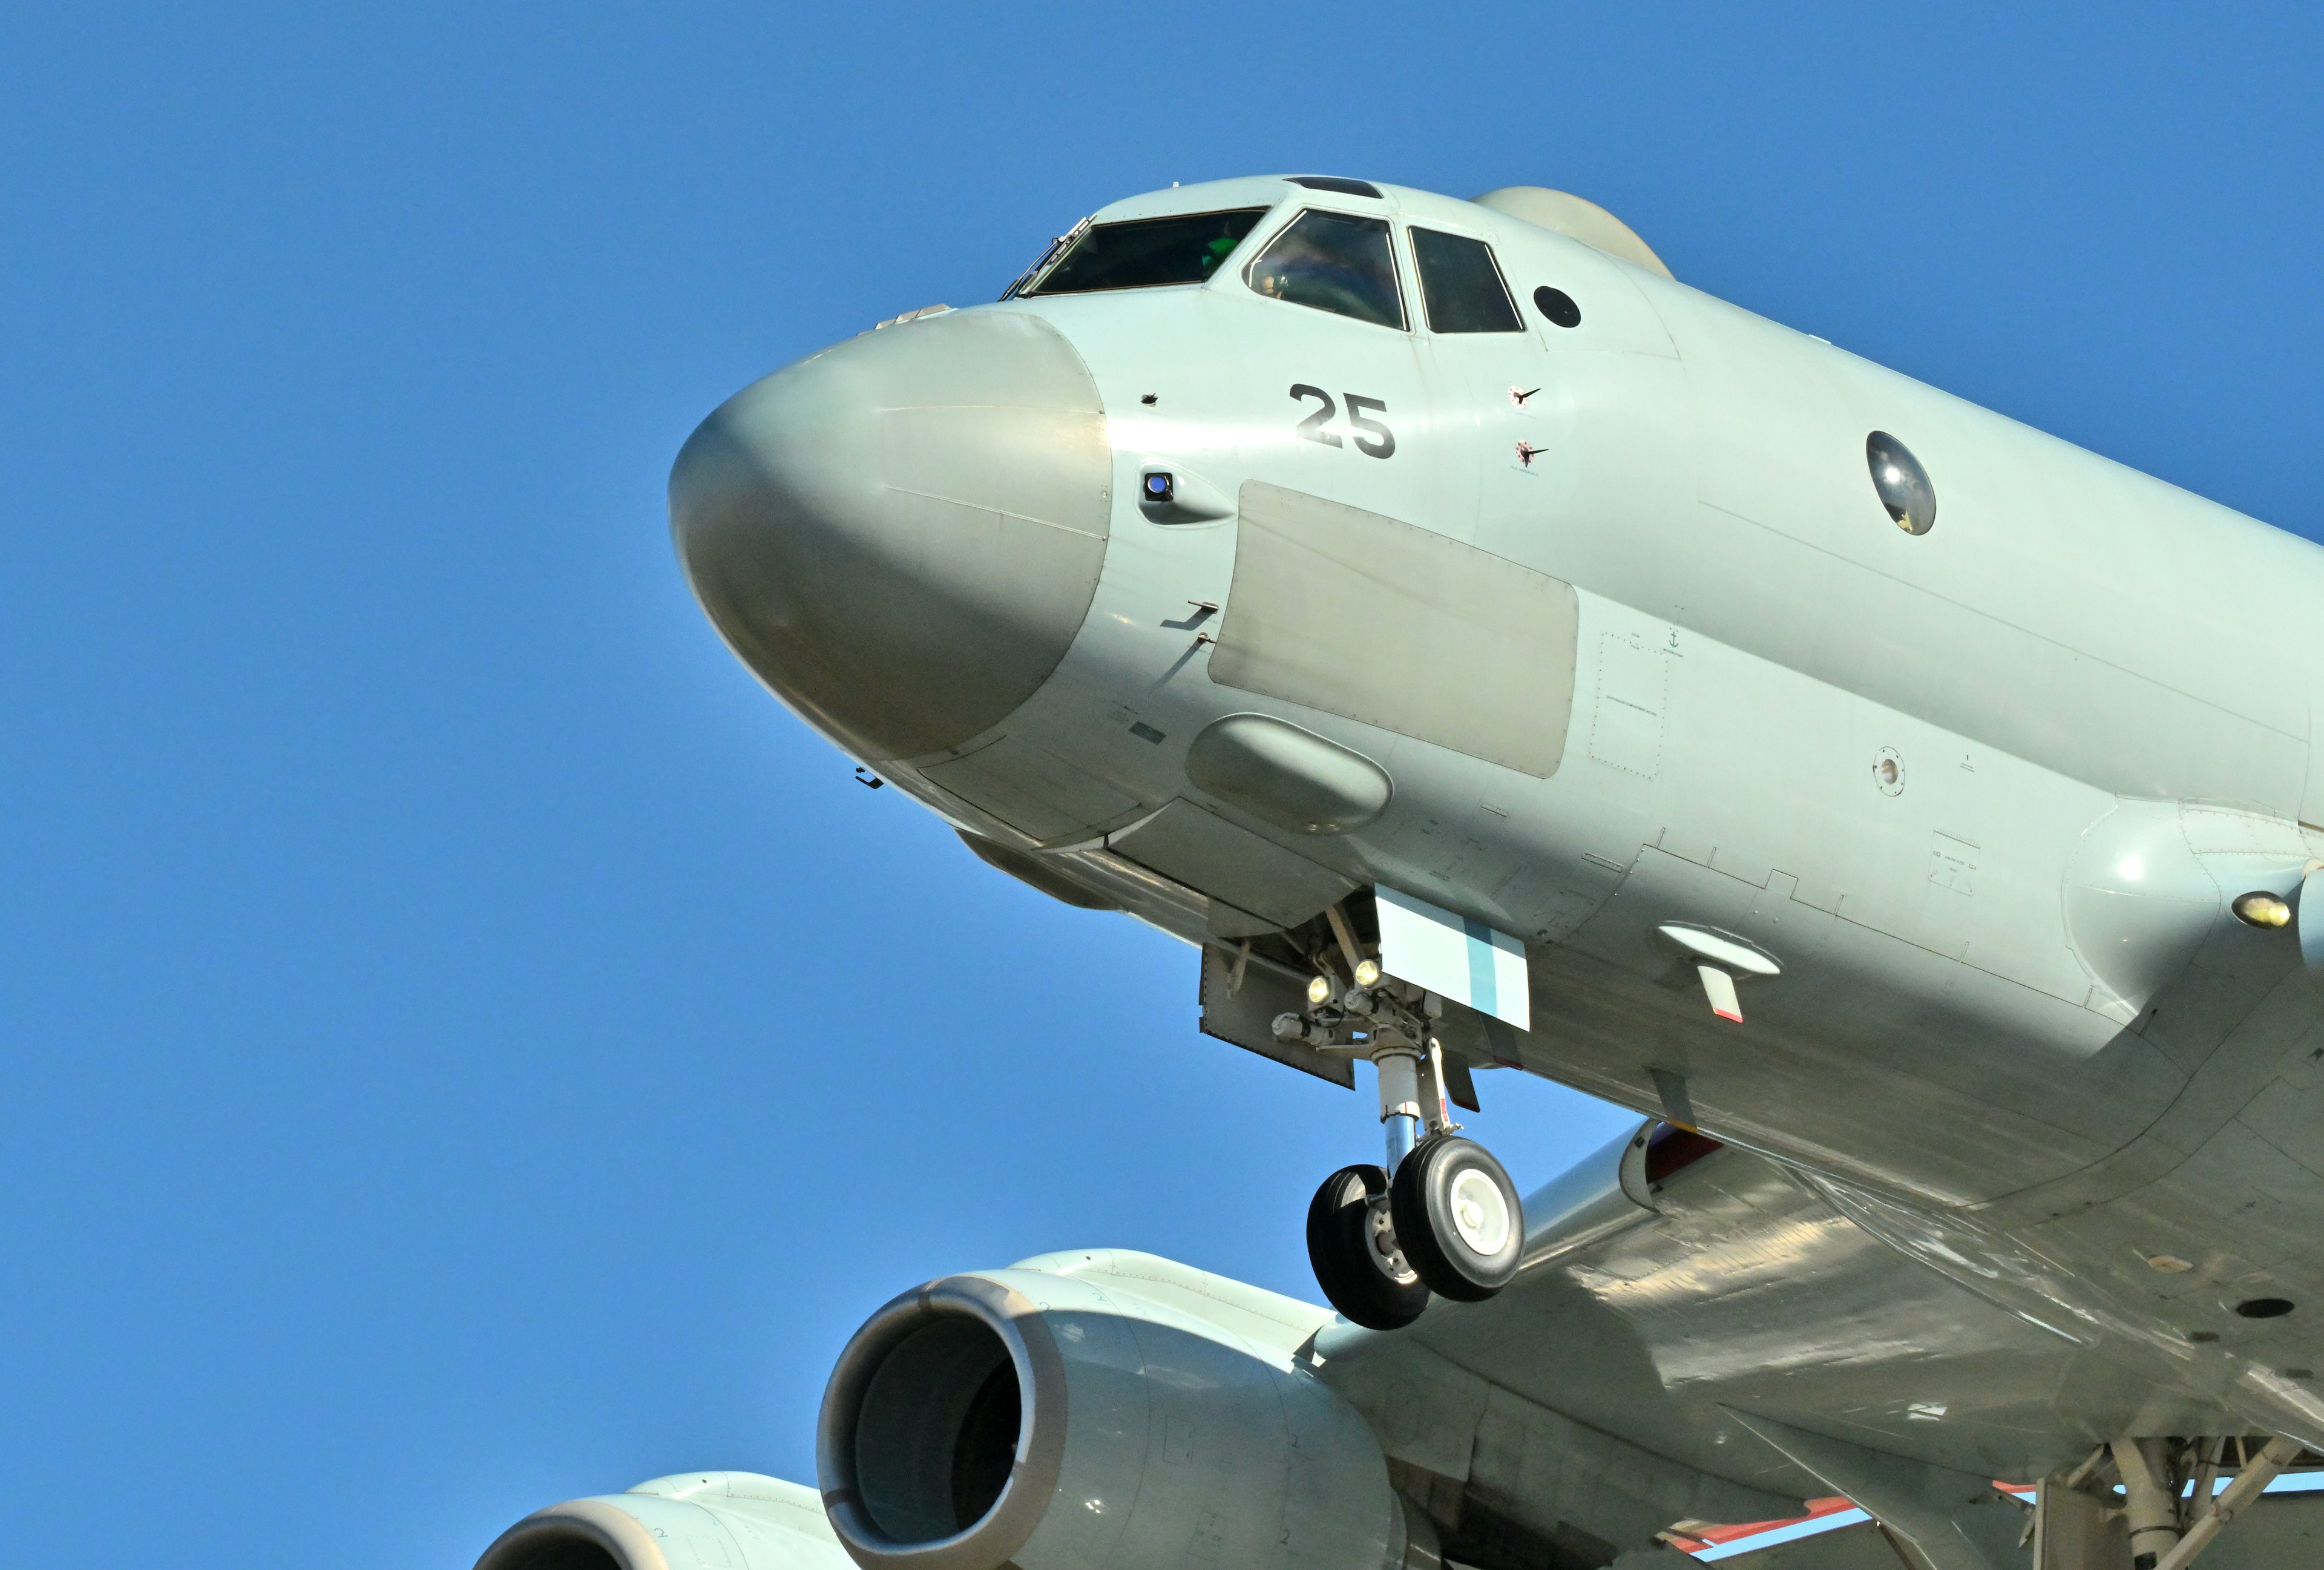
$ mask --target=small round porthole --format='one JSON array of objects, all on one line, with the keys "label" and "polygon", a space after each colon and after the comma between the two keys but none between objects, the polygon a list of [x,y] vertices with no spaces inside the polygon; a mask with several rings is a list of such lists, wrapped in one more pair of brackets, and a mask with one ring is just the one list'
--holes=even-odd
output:
[{"label": "small round porthole", "polygon": [[1563,328],[1573,328],[1581,323],[1582,316],[1578,303],[1564,291],[1550,286],[1540,286],[1533,292],[1533,300],[1540,313],[1552,323]]},{"label": "small round porthole", "polygon": [[1870,474],[1881,503],[1897,526],[1914,536],[1926,534],[1935,522],[1936,498],[1927,472],[1903,442],[1885,431],[1874,430],[1867,437],[1866,450]]},{"label": "small round porthole", "polygon": [[1873,766],[1874,784],[1885,795],[1894,797],[1901,794],[1904,788],[1905,779],[1904,767],[1900,755],[1892,748],[1883,747],[1876,754]]}]

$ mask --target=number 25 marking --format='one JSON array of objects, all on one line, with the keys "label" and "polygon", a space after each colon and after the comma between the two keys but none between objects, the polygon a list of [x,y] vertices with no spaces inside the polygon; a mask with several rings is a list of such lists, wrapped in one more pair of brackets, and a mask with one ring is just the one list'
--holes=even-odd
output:
[{"label": "number 25 marking", "polygon": [[[1384,422],[1364,417],[1367,410],[1385,414],[1388,407],[1383,401],[1349,392],[1344,394],[1348,425],[1359,433],[1353,438],[1356,448],[1367,456],[1385,459],[1394,455],[1397,441],[1391,429]],[[1310,383],[1296,383],[1289,390],[1289,397],[1298,401],[1315,400],[1321,406],[1300,420],[1296,429],[1302,438],[1333,447],[1342,446],[1342,436],[1325,428],[1340,411],[1332,395]]]}]

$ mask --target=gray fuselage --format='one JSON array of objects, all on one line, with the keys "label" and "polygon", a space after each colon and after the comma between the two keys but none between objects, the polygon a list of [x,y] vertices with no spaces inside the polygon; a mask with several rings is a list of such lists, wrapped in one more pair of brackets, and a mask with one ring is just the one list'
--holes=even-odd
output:
[{"label": "gray fuselage", "polygon": [[[1524,1068],[1652,1111],[1657,1070],[1682,1076],[1702,1126],[1816,1175],[1849,1218],[2062,1335],[2136,1343],[2275,1428],[2324,1441],[2324,1409],[2304,1376],[2324,1351],[2300,1319],[2239,1319],[2234,1304],[2269,1296],[2324,1305],[2324,1035],[2296,937],[2236,921],[2227,902],[2254,890],[2292,897],[2324,843],[2324,780],[2310,765],[2318,640],[2276,613],[2324,592],[2324,551],[2297,539],[1493,208],[1391,187],[1374,199],[1254,178],[1156,192],[1104,208],[1097,222],[1259,207],[1267,215],[1204,283],[1009,300],[906,320],[825,350],[736,394],[691,439],[672,478],[672,523],[694,587],[729,642],[779,695],[843,748],[963,829],[1041,864],[1054,890],[1129,909],[1192,941],[1237,944],[1380,882],[1526,939],[1534,1027],[1513,1043]],[[1407,320],[1389,327],[1267,297],[1244,276],[1251,258],[1310,208],[1391,220]],[[1352,753],[1386,777],[1385,799],[1311,833],[1255,793],[1203,788],[1188,750],[1221,719],[1256,713],[1318,740],[1319,771]],[[1414,291],[1411,225],[1488,242],[1524,318],[1522,332],[1431,333]],[[1781,975],[1744,984],[1741,1024],[1713,1017],[1685,959],[1655,934],[1674,920],[1738,935],[1781,961]],[[1934,484],[1935,526],[1916,535],[1893,523],[1866,470],[1869,432],[1904,442]],[[1570,328],[1525,302],[1545,285],[1579,306]],[[1140,501],[1157,471],[1173,499]]]}]

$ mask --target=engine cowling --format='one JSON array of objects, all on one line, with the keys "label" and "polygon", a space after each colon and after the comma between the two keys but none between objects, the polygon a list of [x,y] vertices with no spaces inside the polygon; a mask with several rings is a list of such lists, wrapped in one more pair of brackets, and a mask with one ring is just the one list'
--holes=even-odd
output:
[{"label": "engine cowling", "polygon": [[1147,1256],[1093,1252],[1041,1258],[1010,1269],[947,1277],[900,1296],[874,1314],[845,1347],[827,1389],[818,1424],[817,1460],[824,1501],[839,1543],[862,1570],[1176,1570],[1184,1565],[1262,1570],[1434,1570],[1434,1530],[1391,1488],[1380,1448],[1361,1416],[1316,1378],[1301,1351],[1329,1313]]},{"label": "engine cowling", "polygon": [[503,1533],[481,1556],[475,1570],[853,1570],[832,1535],[816,1492],[800,1485],[751,1473],[707,1472],[673,1475],[640,1484],[625,1493],[568,1501],[535,1512]]}]

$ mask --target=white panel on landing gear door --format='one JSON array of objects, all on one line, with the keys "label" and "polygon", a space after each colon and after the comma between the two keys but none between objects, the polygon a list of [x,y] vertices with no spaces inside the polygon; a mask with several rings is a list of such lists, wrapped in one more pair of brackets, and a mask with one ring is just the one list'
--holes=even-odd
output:
[{"label": "white panel on landing gear door", "polygon": [[1510,935],[1382,885],[1375,885],[1383,972],[1524,1030],[1530,1030],[1527,963],[1522,943]]}]

